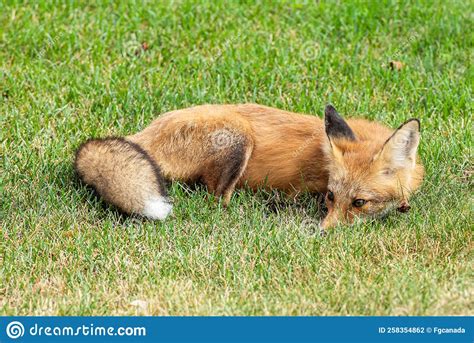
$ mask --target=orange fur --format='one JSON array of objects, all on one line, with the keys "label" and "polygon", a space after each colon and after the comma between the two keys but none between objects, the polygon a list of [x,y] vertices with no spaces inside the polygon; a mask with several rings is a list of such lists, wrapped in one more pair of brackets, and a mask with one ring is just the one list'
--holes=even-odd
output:
[{"label": "orange fur", "polygon": [[[294,113],[254,104],[237,105],[204,105],[170,112],[161,116],[139,133],[126,137],[126,141],[140,146],[158,166],[165,179],[189,182],[203,181],[210,191],[222,197],[227,204],[235,187],[247,186],[253,189],[262,187],[279,189],[291,194],[307,191],[326,193],[329,185],[337,195],[335,203],[328,202],[329,213],[322,226],[326,228],[341,222],[351,222],[356,216],[377,214],[386,209],[385,205],[408,200],[408,196],[420,186],[424,168],[418,163],[413,169],[399,168],[391,170],[389,159],[391,152],[387,141],[394,131],[380,124],[360,119],[354,119],[346,121],[357,139],[353,140],[339,137],[329,138],[325,131],[325,124],[319,117]],[[351,202],[358,197],[366,197],[371,206],[355,209],[350,206]],[[109,196],[104,197],[113,203],[118,203]],[[408,137],[411,131],[400,131]],[[138,212],[133,207],[127,212]]]}]

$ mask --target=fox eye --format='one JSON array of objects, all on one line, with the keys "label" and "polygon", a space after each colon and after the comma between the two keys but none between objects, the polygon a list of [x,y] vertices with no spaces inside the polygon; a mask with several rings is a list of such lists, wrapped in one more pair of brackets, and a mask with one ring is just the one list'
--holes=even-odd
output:
[{"label": "fox eye", "polygon": [[363,199],[357,199],[353,201],[353,206],[356,207],[361,207],[366,204],[367,201]]},{"label": "fox eye", "polygon": [[335,197],[333,192],[332,191],[328,191],[327,197],[329,199],[327,200],[334,201]]}]

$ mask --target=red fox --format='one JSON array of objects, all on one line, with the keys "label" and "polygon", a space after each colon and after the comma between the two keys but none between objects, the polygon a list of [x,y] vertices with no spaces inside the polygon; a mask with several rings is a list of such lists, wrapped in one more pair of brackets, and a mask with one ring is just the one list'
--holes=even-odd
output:
[{"label": "red fox", "polygon": [[201,182],[227,206],[236,187],[279,189],[291,195],[306,191],[324,193],[328,213],[320,225],[323,230],[341,223],[350,224],[357,218],[374,218],[396,208],[403,212],[409,209],[408,200],[411,194],[418,189],[423,179],[424,169],[417,159],[421,123],[416,119],[410,119],[394,131],[378,123],[360,119],[350,119],[346,122],[330,104],[325,108],[324,121],[315,116],[298,114],[255,104],[235,105],[205,105],[169,112],[162,115],[141,132],[122,138],[92,139],[82,144],[76,153],[75,168],[83,182],[93,187],[107,201],[126,213],[135,213],[154,219],[165,219],[173,209],[166,192],[165,180],[178,180],[186,182]]}]

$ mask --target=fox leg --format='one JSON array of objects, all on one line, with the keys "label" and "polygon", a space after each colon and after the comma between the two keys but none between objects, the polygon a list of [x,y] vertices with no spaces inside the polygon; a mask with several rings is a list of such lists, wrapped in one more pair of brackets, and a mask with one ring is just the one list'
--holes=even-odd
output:
[{"label": "fox leg", "polygon": [[207,187],[209,192],[213,193],[214,195],[223,199],[224,206],[228,205],[236,185],[244,172],[253,149],[253,146],[245,139],[243,139],[220,152],[218,159],[213,162],[210,167],[205,173],[202,178]]}]

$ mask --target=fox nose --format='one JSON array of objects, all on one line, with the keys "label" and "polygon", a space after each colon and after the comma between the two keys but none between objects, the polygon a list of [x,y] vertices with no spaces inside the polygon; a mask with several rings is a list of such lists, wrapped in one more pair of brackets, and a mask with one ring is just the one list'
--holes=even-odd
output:
[{"label": "fox nose", "polygon": [[335,214],[336,213],[328,213],[328,214],[322,221],[319,225],[320,230],[322,235],[326,235],[326,231],[331,228],[336,226],[338,222],[337,218]]},{"label": "fox nose", "polygon": [[325,230],[333,227],[336,226],[337,221],[330,219],[329,220],[325,218],[325,219],[321,220],[323,221],[319,224],[319,228],[322,230]]}]

